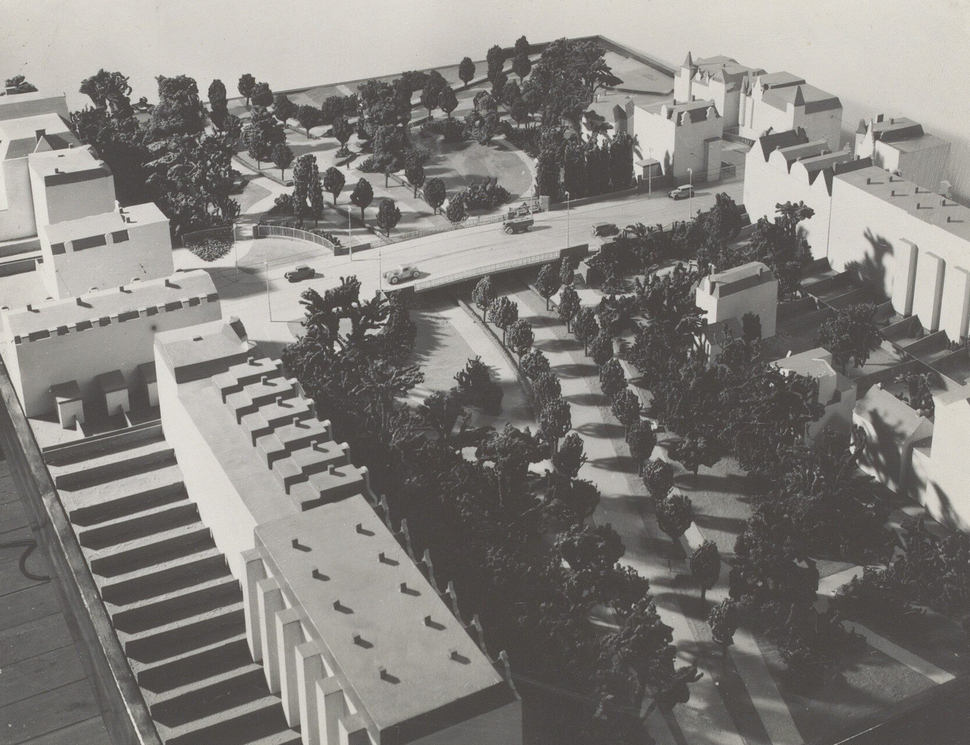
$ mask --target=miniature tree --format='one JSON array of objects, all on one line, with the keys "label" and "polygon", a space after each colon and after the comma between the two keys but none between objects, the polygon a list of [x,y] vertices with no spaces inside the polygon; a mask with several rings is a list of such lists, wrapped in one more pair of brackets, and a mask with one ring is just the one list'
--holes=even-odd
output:
[{"label": "miniature tree", "polygon": [[431,178],[426,181],[424,185],[423,193],[425,200],[432,208],[436,216],[446,197],[446,192],[444,182],[439,178]]},{"label": "miniature tree", "polygon": [[377,221],[378,225],[385,231],[385,235],[389,237],[390,232],[398,223],[402,216],[400,209],[397,207],[393,199],[385,198],[382,199],[378,210]]},{"label": "miniature tree", "polygon": [[413,195],[416,199],[418,190],[425,183],[425,174],[423,166],[418,160],[411,160],[406,164],[405,171],[405,175],[408,181],[413,186]]},{"label": "miniature tree", "polygon": [[487,52],[486,56],[487,70],[487,77],[489,81],[494,81],[497,75],[502,72],[505,61],[505,53],[500,45],[493,45]]},{"label": "miniature tree", "polygon": [[563,286],[570,286],[573,284],[575,276],[575,270],[571,262],[567,260],[562,260],[559,271],[560,281]]},{"label": "miniature tree", "polygon": [[527,378],[534,381],[540,374],[550,372],[550,364],[547,358],[541,350],[533,347],[521,358],[519,364],[520,368]]},{"label": "miniature tree", "polygon": [[524,354],[531,349],[534,342],[534,336],[532,325],[527,321],[523,319],[519,319],[512,324],[508,330],[508,347],[521,359]]},{"label": "miniature tree", "polygon": [[280,93],[275,96],[274,103],[274,114],[281,123],[285,123],[296,114],[297,107],[288,97],[285,93]]},{"label": "miniature tree", "polygon": [[467,89],[468,85],[475,75],[476,67],[471,58],[466,56],[461,61],[459,65],[459,77],[464,84],[464,88]]},{"label": "miniature tree", "polygon": [[567,434],[552,458],[553,466],[558,473],[568,479],[573,479],[577,478],[579,471],[587,460],[584,450],[584,444],[582,439],[575,431]]},{"label": "miniature tree", "polygon": [[227,91],[223,82],[218,79],[214,79],[210,85],[207,94],[212,114],[213,121],[224,118],[228,112],[227,107]]},{"label": "miniature tree", "polygon": [[821,325],[815,343],[831,353],[835,362],[841,367],[844,374],[850,359],[857,368],[863,366],[880,341],[879,329],[874,322],[876,306],[870,303],[850,305],[839,310],[835,317],[830,319]]},{"label": "miniature tree", "polygon": [[333,202],[334,206],[345,184],[345,178],[342,171],[332,166],[325,171],[323,179],[323,189],[332,195]]},{"label": "miniature tree", "polygon": [[705,437],[691,434],[676,443],[671,449],[670,457],[680,463],[688,470],[693,472],[696,478],[701,465],[712,467],[720,458],[720,453],[715,442]]},{"label": "miniature tree", "polygon": [[611,336],[602,328],[599,333],[589,342],[589,353],[595,363],[600,368],[613,358],[614,353],[613,340]]},{"label": "miniature tree", "polygon": [[290,148],[284,143],[277,143],[274,147],[272,153],[273,162],[280,170],[280,178],[282,179],[286,168],[290,166],[294,159],[294,154]]},{"label": "miniature tree", "polygon": [[659,526],[673,541],[677,541],[686,531],[693,521],[693,511],[692,504],[689,498],[682,494],[672,493],[657,502],[656,511],[656,518]]},{"label": "miniature tree", "polygon": [[567,324],[567,331],[571,330],[571,323],[581,308],[581,304],[577,291],[570,285],[566,285],[560,294],[558,310],[559,317]]},{"label": "miniature tree", "polygon": [[589,307],[581,307],[573,319],[573,332],[577,339],[583,343],[584,349],[584,354],[588,352],[588,348],[589,342],[593,340],[599,332],[599,326],[593,308]]},{"label": "miniature tree", "polygon": [[309,129],[317,125],[321,115],[320,110],[311,105],[303,104],[297,108],[294,115],[300,125],[304,127],[307,138],[310,139]]},{"label": "miniature tree", "polygon": [[520,52],[513,58],[512,68],[513,72],[522,80],[528,75],[531,70],[532,66],[529,56],[527,52]]},{"label": "miniature tree", "polygon": [[338,116],[334,121],[331,128],[332,135],[341,145],[336,154],[341,157],[349,154],[349,150],[346,145],[354,131],[354,127],[349,121],[346,116]]},{"label": "miniature tree", "polygon": [[455,195],[449,202],[445,215],[451,223],[456,224],[462,222],[467,216],[464,200],[460,198],[460,195]]},{"label": "miniature tree", "polygon": [[646,420],[641,420],[629,425],[626,432],[626,441],[629,447],[631,455],[637,464],[638,474],[642,473],[643,464],[645,460],[649,459],[656,445],[656,435],[650,422]]},{"label": "miniature tree", "polygon": [[733,641],[733,637],[740,624],[740,610],[739,603],[732,599],[725,599],[711,608],[708,620],[714,641],[726,649]]},{"label": "miniature tree", "polygon": [[670,463],[662,460],[655,459],[649,461],[643,470],[642,475],[644,484],[649,494],[658,501],[663,499],[671,492],[674,485],[674,470]]},{"label": "miniature tree", "polygon": [[449,119],[451,118],[451,114],[458,107],[458,100],[454,91],[450,86],[446,86],[440,93],[438,105],[446,114]]},{"label": "miniature tree", "polygon": [[689,557],[689,567],[691,572],[701,589],[701,601],[706,600],[706,592],[716,584],[720,576],[721,562],[717,545],[713,541],[705,540]]},{"label": "miniature tree", "polygon": [[494,299],[488,309],[488,319],[503,331],[502,344],[506,345],[506,337],[508,328],[518,320],[518,307],[516,303],[505,296]]},{"label": "miniature tree", "polygon": [[311,154],[304,154],[297,159],[292,171],[293,187],[293,202],[295,215],[302,217],[312,200],[312,195],[316,188],[320,186],[318,164],[315,157]]},{"label": "miniature tree", "polygon": [[364,220],[365,209],[372,203],[374,194],[372,186],[366,179],[361,178],[355,187],[350,198],[352,203],[359,207],[361,214],[361,220]]},{"label": "miniature tree", "polygon": [[641,408],[640,401],[636,394],[628,388],[626,388],[616,394],[611,401],[611,410],[613,414],[622,425],[627,428],[640,421],[640,414]]},{"label": "miniature tree", "polygon": [[486,321],[486,313],[488,309],[497,296],[490,275],[486,275],[479,280],[472,293],[472,300],[482,312],[482,319]]},{"label": "miniature tree", "polygon": [[241,76],[238,82],[237,89],[241,95],[245,97],[245,104],[248,110],[251,99],[256,83],[256,81],[253,75],[248,73]]},{"label": "miniature tree", "polygon": [[538,292],[544,298],[547,312],[549,309],[549,300],[561,289],[562,283],[553,264],[546,264],[540,270],[537,277],[535,285]]},{"label": "miniature tree", "polygon": [[561,396],[546,403],[539,414],[539,426],[541,434],[550,442],[553,454],[557,452],[559,439],[565,436],[572,427],[571,420],[571,411],[568,403]]},{"label": "miniature tree", "polygon": [[561,384],[558,377],[550,371],[538,374],[533,381],[533,392],[534,390],[537,405],[540,409],[544,407],[546,403],[561,396]]},{"label": "miniature tree", "polygon": [[260,106],[266,108],[274,104],[274,96],[268,84],[264,82],[259,82],[253,87],[251,99],[254,106]]},{"label": "miniature tree", "polygon": [[600,386],[603,393],[608,399],[612,399],[615,394],[627,387],[627,382],[624,370],[619,360],[613,357],[604,364],[600,370]]}]

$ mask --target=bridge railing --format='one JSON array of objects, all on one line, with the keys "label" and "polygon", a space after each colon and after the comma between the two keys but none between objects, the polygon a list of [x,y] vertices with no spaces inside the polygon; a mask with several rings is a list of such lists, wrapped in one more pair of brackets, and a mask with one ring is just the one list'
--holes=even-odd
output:
[{"label": "bridge railing", "polygon": [[549,251],[541,254],[532,255],[484,266],[477,267],[456,273],[415,282],[412,286],[415,293],[424,292],[439,287],[457,283],[487,274],[500,273],[522,267],[559,260],[564,257],[573,258],[580,258],[588,254],[588,244],[582,244],[577,246]]}]

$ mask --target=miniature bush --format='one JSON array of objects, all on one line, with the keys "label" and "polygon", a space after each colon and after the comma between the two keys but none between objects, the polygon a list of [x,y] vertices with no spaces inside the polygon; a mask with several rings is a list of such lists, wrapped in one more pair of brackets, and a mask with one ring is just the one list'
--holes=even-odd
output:
[{"label": "miniature bush", "polygon": [[492,380],[488,366],[482,362],[480,357],[476,357],[467,361],[465,368],[456,374],[457,390],[463,404],[478,408],[489,414],[498,414],[501,410],[501,402],[504,394],[500,385]]},{"label": "miniature bush", "polygon": [[211,262],[219,259],[227,255],[232,248],[233,244],[231,240],[220,238],[207,238],[199,243],[188,247],[192,254],[206,262]]}]

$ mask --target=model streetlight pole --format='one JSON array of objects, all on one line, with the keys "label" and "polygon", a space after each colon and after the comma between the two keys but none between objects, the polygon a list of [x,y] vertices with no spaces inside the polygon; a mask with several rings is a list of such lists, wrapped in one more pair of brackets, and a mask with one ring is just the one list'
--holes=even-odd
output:
[{"label": "model streetlight pole", "polygon": [[693,220],[692,205],[693,190],[692,187],[692,169],[688,168],[689,180],[689,199],[688,220]]},{"label": "model streetlight pole", "polygon": [[565,193],[567,204],[567,249],[570,244],[570,194],[567,190],[563,193]]},{"label": "model streetlight pole", "polygon": [[652,148],[648,148],[648,198],[652,193]]}]

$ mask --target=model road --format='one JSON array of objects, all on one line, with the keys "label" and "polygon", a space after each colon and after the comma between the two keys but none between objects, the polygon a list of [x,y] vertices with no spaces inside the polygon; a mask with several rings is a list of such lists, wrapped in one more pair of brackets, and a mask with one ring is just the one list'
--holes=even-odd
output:
[{"label": "model road", "polygon": [[[598,222],[611,222],[620,227],[639,222],[649,226],[687,219],[691,213],[710,209],[717,193],[726,192],[737,201],[741,200],[742,182],[697,189],[693,200],[672,200],[664,193],[643,194],[538,214],[533,228],[529,232],[507,235],[499,223],[445,232],[369,250],[354,256],[332,256],[312,244],[286,241],[288,252],[257,251],[267,262],[263,264],[255,253],[261,246],[282,245],[279,238],[256,241],[247,256],[239,264],[247,269],[241,272],[231,268],[210,270],[219,290],[226,314],[239,316],[255,338],[280,347],[293,339],[285,324],[302,319],[303,309],[299,302],[300,294],[310,286],[320,292],[339,284],[341,277],[356,275],[361,282],[363,295],[368,296],[380,288],[391,289],[381,274],[400,265],[416,265],[422,279],[447,277],[480,268],[486,273],[493,265],[544,254],[577,244],[596,245],[600,239],[591,237],[591,227]],[[318,274],[314,279],[292,283],[282,276],[295,265],[310,265]],[[411,282],[401,282],[397,287],[406,288]]]}]

